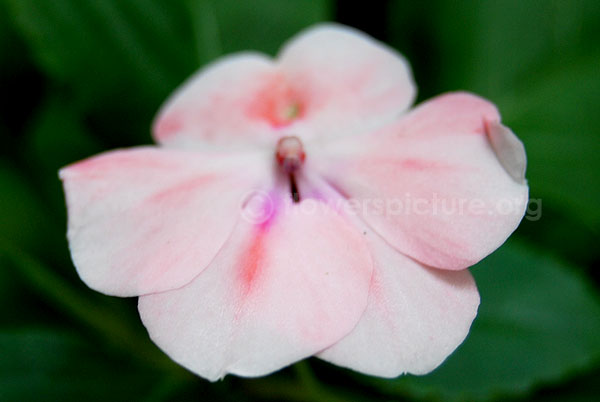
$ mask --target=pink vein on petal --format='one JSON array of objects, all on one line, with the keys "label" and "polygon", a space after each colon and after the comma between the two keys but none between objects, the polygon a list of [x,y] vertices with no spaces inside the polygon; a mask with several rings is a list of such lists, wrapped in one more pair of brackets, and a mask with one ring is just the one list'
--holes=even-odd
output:
[{"label": "pink vein on petal", "polygon": [[265,250],[265,237],[267,229],[261,226],[257,226],[253,235],[250,245],[242,254],[240,258],[241,260],[239,275],[239,278],[241,285],[243,299],[250,293],[256,282],[260,273],[260,269],[264,262]]},{"label": "pink vein on petal", "polygon": [[155,123],[154,130],[160,138],[166,138],[172,136],[182,130],[184,125],[183,126],[182,118],[177,112],[172,112],[164,116],[161,116],[157,122]]},{"label": "pink vein on petal", "polygon": [[[161,203],[176,197],[182,199],[193,194],[193,190],[197,188],[201,185],[212,181],[215,179],[215,175],[211,175],[207,174],[207,175],[198,176],[182,182],[170,187],[151,196],[149,200],[151,202]],[[181,205],[175,205],[172,207],[177,207]]]},{"label": "pink vein on petal", "polygon": [[[134,169],[139,169],[142,165],[138,154],[126,152],[113,151],[110,158],[106,155],[102,155],[86,159],[66,168],[69,169],[75,169],[78,171],[83,172],[90,177],[105,177],[107,171],[115,170]],[[176,165],[173,163],[162,160],[153,160],[146,158],[143,162],[143,168],[154,168],[161,169]]]},{"label": "pink vein on petal", "polygon": [[408,158],[409,159],[404,159],[396,163],[403,169],[419,170],[438,169],[446,168],[450,167],[437,162],[420,159]]}]

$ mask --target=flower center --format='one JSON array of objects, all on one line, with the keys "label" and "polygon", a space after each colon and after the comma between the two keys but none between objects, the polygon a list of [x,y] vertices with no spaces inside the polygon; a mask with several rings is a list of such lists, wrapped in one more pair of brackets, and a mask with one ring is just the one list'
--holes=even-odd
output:
[{"label": "flower center", "polygon": [[295,174],[301,167],[306,157],[302,143],[298,137],[294,136],[281,137],[276,146],[276,159],[279,166],[283,173],[287,175],[289,179],[292,198],[294,202],[300,202],[300,196],[295,178]]}]

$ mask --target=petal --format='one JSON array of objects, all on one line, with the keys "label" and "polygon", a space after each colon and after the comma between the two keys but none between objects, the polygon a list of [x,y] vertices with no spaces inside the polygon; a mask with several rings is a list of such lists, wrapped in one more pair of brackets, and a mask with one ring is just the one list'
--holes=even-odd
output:
[{"label": "petal", "polygon": [[415,94],[410,68],[404,58],[393,50],[355,30],[331,24],[307,30],[291,40],[283,49],[279,59],[275,61],[257,53],[243,53],[227,57],[201,70],[187,81],[163,106],[153,126],[154,137],[159,143],[176,147],[189,147],[204,143],[224,144],[228,146],[250,146],[273,145],[281,135],[297,135],[306,140],[312,137],[348,135],[367,131],[380,126],[402,113],[413,101]]},{"label": "petal", "polygon": [[332,24],[325,24],[304,31],[290,41],[283,49],[279,57],[279,64],[298,97],[303,115],[300,124],[305,123],[320,136],[341,136],[364,132],[380,126],[398,116],[412,104],[416,91],[409,65],[398,52],[354,29]]},{"label": "petal", "polygon": [[239,207],[244,191],[254,185],[255,164],[237,155],[230,157],[220,155],[206,156],[202,154],[143,147],[137,149],[113,151],[76,163],[61,170],[60,176],[64,183],[68,210],[68,236],[73,261],[83,281],[94,289],[110,295],[131,296],[177,288],[187,283],[208,265],[230,234],[239,215]]},{"label": "petal", "polygon": [[308,199],[296,205],[286,200],[275,201],[275,214],[258,226],[242,220],[231,238],[208,268],[188,285],[173,291],[140,297],[139,311],[153,341],[178,363],[213,382],[229,373],[245,376],[265,375],[324,349],[348,334],[357,323],[366,306],[372,267],[371,257],[365,242],[355,228],[325,204]]},{"label": "petal", "polygon": [[204,143],[216,143],[226,145],[230,148],[237,145],[259,145],[264,142],[275,143],[277,139],[276,128],[286,123],[285,116],[286,107],[292,94],[288,88],[285,80],[272,61],[263,55],[251,53],[241,53],[221,59],[196,73],[176,91],[161,109],[153,126],[154,137],[159,143],[176,147],[189,147]]},{"label": "petal", "polygon": [[[370,136],[365,136],[320,150],[312,149],[306,153],[322,152],[317,159],[324,162],[319,168],[328,181],[347,197],[361,204],[359,211],[363,219],[398,250],[428,265],[448,269],[461,269],[474,264],[500,246],[515,229],[524,215],[529,189],[523,179],[515,180],[504,166],[511,160],[505,157],[501,160],[490,143],[486,127],[498,127],[499,116],[494,106],[480,98],[466,94],[451,94],[436,98],[420,106],[398,122]],[[523,148],[507,147],[520,169],[524,168],[525,155]]]},{"label": "petal", "polygon": [[445,360],[466,337],[479,305],[479,295],[472,277],[468,271],[445,271],[428,268],[401,254],[389,246],[376,235],[369,234],[368,238],[372,252],[374,267],[368,306],[356,327],[349,335],[317,356],[326,361],[367,374],[391,378],[405,373],[426,374],[434,369]]},{"label": "petal", "polygon": [[526,182],[525,178],[526,164],[525,152],[523,144],[510,129],[496,121],[486,121],[486,130],[491,144],[497,156],[499,161],[503,166],[509,175],[517,182],[525,184]]}]

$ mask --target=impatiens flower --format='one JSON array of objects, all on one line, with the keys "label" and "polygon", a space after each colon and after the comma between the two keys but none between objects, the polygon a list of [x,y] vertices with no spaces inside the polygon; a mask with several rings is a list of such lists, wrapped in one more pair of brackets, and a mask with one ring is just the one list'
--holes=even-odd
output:
[{"label": "impatiens flower", "polygon": [[463,341],[477,312],[479,294],[467,269],[500,246],[517,226],[525,212],[528,190],[524,177],[525,156],[522,144],[501,122],[497,109],[484,99],[465,93],[449,93],[408,110],[416,93],[408,63],[393,50],[356,31],[336,25],[322,25],[303,32],[287,43],[275,61],[258,53],[241,53],[221,59],[197,73],[172,96],[156,118],[152,132],[159,145],[112,151],[68,166],[61,171],[68,208],[68,236],[72,257],[81,279],[93,289],[115,296],[139,296],[139,313],[153,341],[175,361],[206,379],[216,380],[229,373],[245,376],[262,376],[312,355],[338,365],[372,375],[392,377],[405,373],[424,374],[434,369]]}]

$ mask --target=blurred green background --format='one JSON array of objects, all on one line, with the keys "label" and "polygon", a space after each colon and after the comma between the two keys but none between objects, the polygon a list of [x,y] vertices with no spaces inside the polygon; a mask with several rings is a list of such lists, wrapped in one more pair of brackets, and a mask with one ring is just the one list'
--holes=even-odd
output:
[{"label": "blurred green background", "polygon": [[[596,0],[372,1],[353,6],[349,1],[318,0],[190,1],[113,0],[0,0],[0,295],[0,401],[246,401],[269,400],[357,401],[402,400],[486,401],[490,400],[593,401],[600,395],[600,315],[599,282],[600,241],[600,3]],[[65,207],[57,170],[62,166],[104,150],[150,143],[149,125],[158,107],[177,85],[202,65],[226,53],[252,48],[274,55],[282,42],[303,28],[320,21],[336,21],[356,27],[395,47],[411,60],[421,101],[443,92],[462,89],[477,93],[497,104],[505,121],[526,144],[532,211],[506,245],[472,269],[482,296],[480,312],[465,343],[432,375],[385,380],[361,376],[314,359],[265,378],[252,380],[230,377],[214,385],[191,375],[164,356],[149,340],[136,312],[136,300],[106,297],[86,288],[78,278],[69,257],[65,236]]]}]

